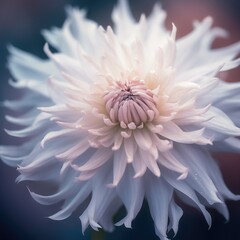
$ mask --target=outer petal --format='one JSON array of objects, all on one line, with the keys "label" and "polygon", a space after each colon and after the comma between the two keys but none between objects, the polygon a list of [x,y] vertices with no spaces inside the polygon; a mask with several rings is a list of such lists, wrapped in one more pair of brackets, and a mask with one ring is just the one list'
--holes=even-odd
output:
[{"label": "outer petal", "polygon": [[101,227],[98,223],[102,218],[105,212],[108,208],[111,203],[116,197],[116,192],[114,188],[109,188],[107,185],[112,177],[109,173],[111,168],[108,166],[101,170],[100,169],[94,178],[92,184],[92,195],[91,200],[88,206],[81,216],[80,219],[82,223],[82,227],[84,232],[89,223],[90,224],[92,228],[96,230]]},{"label": "outer petal", "polygon": [[135,21],[129,7],[128,1],[124,0],[119,0],[118,3],[117,7],[113,10],[112,15],[112,19],[114,23],[115,27],[115,30],[118,36],[122,39],[123,39],[130,34],[131,34],[133,27],[134,29]]},{"label": "outer petal", "polygon": [[[48,93],[46,81],[50,75],[56,73],[56,71],[52,63],[48,60],[43,60],[32,55],[28,53],[26,53],[11,46],[9,50],[12,55],[9,59],[9,68],[13,76],[17,81],[15,84],[16,87],[23,88],[28,88],[39,93],[48,97]],[[42,82],[45,81],[45,84]]]},{"label": "outer petal", "polygon": [[142,205],[144,196],[144,190],[143,179],[141,178],[134,179],[133,176],[133,170],[129,166],[125,172],[125,174],[120,183],[117,187],[117,192],[119,196],[120,200],[121,199],[125,206],[127,211],[127,215],[119,222],[115,225],[119,225],[124,224],[126,227],[131,228],[131,223],[138,213]]},{"label": "outer petal", "polygon": [[170,204],[173,192],[173,188],[162,178],[157,178],[153,176],[148,175],[147,181],[146,194],[147,199],[149,206],[150,212],[154,221],[155,226],[156,230],[156,233],[161,239],[166,240],[168,239],[166,234],[167,230],[169,211],[169,204]]}]

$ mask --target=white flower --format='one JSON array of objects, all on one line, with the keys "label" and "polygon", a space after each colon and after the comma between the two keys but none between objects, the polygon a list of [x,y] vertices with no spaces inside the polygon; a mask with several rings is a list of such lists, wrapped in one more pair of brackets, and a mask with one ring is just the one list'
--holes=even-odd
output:
[{"label": "white flower", "polygon": [[173,197],[174,194],[184,202],[201,210],[208,224],[211,225],[211,218],[205,207],[210,206],[216,209],[228,219],[228,211],[224,202],[227,199],[239,200],[240,198],[231,193],[225,185],[218,167],[210,154],[215,150],[240,152],[240,141],[235,136],[240,136],[239,119],[240,83],[227,83],[218,78],[218,73],[237,67],[240,61],[236,57],[240,51],[240,43],[218,49],[210,49],[214,38],[227,34],[220,28],[211,28],[212,19],[208,17],[201,22],[196,22],[193,31],[179,40],[175,40],[176,28],[173,24],[171,33],[164,27],[165,13],[157,4],[148,18],[142,15],[138,23],[133,19],[126,1],[120,0],[112,15],[114,28],[109,27],[105,30],[92,21],[85,19],[85,11],[68,8],[68,17],[62,28],[43,32],[47,42],[58,51],[53,54],[46,43],[44,49],[49,59],[43,60],[11,47],[10,52],[9,68],[15,80],[10,82],[13,87],[24,89],[26,94],[18,101],[5,101],[5,106],[11,110],[18,111],[25,114],[16,117],[6,116],[8,121],[20,126],[20,130],[7,130],[8,134],[23,139],[24,143],[19,146],[2,146],[0,150],[2,160],[12,166],[17,166],[20,173],[18,181],[28,180],[35,181],[52,181],[58,185],[58,191],[49,196],[40,195],[30,191],[33,198],[40,203],[48,205],[64,201],[62,209],[49,218],[59,220],[69,217],[80,205],[80,216],[83,232],[89,224],[95,230],[102,227],[109,232],[114,228],[112,217],[123,204],[128,214],[116,224],[131,227],[131,223],[138,213],[145,198],[148,203],[157,234],[162,239],[167,239],[167,232],[172,229],[176,233],[178,229],[178,223],[183,213]]}]

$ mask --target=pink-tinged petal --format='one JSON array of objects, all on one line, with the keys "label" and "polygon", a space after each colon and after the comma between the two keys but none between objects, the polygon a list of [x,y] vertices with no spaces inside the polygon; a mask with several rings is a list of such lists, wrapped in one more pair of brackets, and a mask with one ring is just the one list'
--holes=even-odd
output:
[{"label": "pink-tinged petal", "polygon": [[149,153],[151,152],[139,150],[140,154],[140,158],[141,157],[143,162],[145,163],[148,168],[156,177],[160,177],[161,174],[160,169],[156,160],[152,154]]},{"label": "pink-tinged petal", "polygon": [[145,150],[149,150],[151,148],[152,142],[151,135],[145,130],[137,130],[133,132],[134,137],[136,142],[141,149]]},{"label": "pink-tinged petal", "polygon": [[132,165],[135,173],[134,178],[137,178],[142,177],[145,173],[147,169],[147,167],[143,160],[139,150],[138,150],[135,155],[134,161],[133,161]]},{"label": "pink-tinged petal", "polygon": [[162,133],[161,131],[161,135],[167,138],[177,142],[190,144],[196,142],[200,144],[211,144],[211,141],[206,138],[203,137],[204,128],[203,130],[203,128],[199,130],[192,131],[186,132],[184,131],[174,123],[172,122],[167,122],[169,123],[164,123]]},{"label": "pink-tinged petal", "polygon": [[137,146],[135,142],[131,139],[124,139],[124,143],[125,153],[127,157],[127,162],[129,163],[133,162],[134,158],[137,148]]},{"label": "pink-tinged petal", "polygon": [[126,165],[127,167],[127,163],[126,154],[124,149],[122,146],[122,148],[115,152],[113,162],[113,180],[112,184],[109,184],[110,187],[114,187],[117,186],[122,178],[125,171]]}]

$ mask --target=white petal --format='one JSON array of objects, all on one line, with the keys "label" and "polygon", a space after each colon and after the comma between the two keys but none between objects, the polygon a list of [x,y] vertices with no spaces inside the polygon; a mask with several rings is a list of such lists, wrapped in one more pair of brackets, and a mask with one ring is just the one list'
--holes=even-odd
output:
[{"label": "white petal", "polygon": [[46,81],[50,75],[54,73],[55,69],[51,62],[48,60],[43,60],[34,56],[17,49],[11,46],[9,50],[12,54],[9,60],[9,70],[10,68],[12,74],[17,81],[18,85],[19,86],[29,88],[41,94],[48,96],[46,85]]},{"label": "white petal", "polygon": [[89,158],[85,164],[77,168],[78,171],[90,171],[96,169],[100,167],[111,158],[112,154],[112,153],[109,149],[105,149],[103,148],[104,149],[99,149]]},{"label": "white petal", "polygon": [[183,212],[181,208],[175,203],[173,199],[172,199],[170,203],[169,210],[169,223],[168,230],[169,232],[172,228],[175,234],[176,235],[178,231],[178,227],[179,221],[183,214]]},{"label": "white petal", "polygon": [[197,130],[193,131],[185,132],[173,122],[168,122],[163,124],[163,129],[161,133],[161,135],[167,138],[177,142],[184,143],[188,143],[186,144],[193,143],[206,144],[210,144],[211,142],[207,139],[202,136],[203,134],[204,129]]},{"label": "white petal", "polygon": [[57,220],[62,220],[70,216],[75,209],[87,198],[90,193],[91,189],[90,186],[90,182],[89,182],[87,183],[86,183],[80,188],[78,193],[71,199],[65,200],[65,202],[63,206],[62,205],[62,210],[49,217],[50,219]]},{"label": "white petal", "polygon": [[113,10],[112,15],[112,19],[114,23],[116,29],[115,30],[117,34],[121,37],[127,36],[127,34],[129,34],[132,29],[132,25],[133,26],[135,21],[134,20],[129,7],[128,2],[129,1],[123,0],[119,0],[118,3],[117,7]]},{"label": "white petal", "polygon": [[151,136],[150,133],[145,130],[138,130],[136,129],[133,133],[135,139],[139,147],[144,150],[149,150],[151,148],[152,142]]},{"label": "white petal", "polygon": [[206,112],[205,116],[210,119],[202,124],[206,127],[205,134],[210,137],[216,140],[221,140],[230,136],[240,136],[240,128],[236,127],[229,117],[223,112],[217,108],[213,107],[211,107],[207,113]]},{"label": "white petal", "polygon": [[103,228],[105,230],[109,232],[112,232],[114,229],[113,220],[114,216],[119,209],[122,205],[122,201],[119,200],[121,199],[116,198],[110,203],[108,207],[105,211],[99,222],[100,222],[100,224]]},{"label": "white petal", "polygon": [[114,189],[107,187],[107,183],[110,181],[111,175],[112,174],[108,174],[110,169],[109,170],[109,166],[99,171],[98,172],[94,179],[92,183],[92,197],[90,202],[88,206],[84,212],[81,216],[80,219],[82,223],[82,228],[84,232],[88,224],[89,224],[93,227],[92,228],[96,230],[101,227],[98,223],[103,216],[106,210],[111,203],[116,197],[115,189]]},{"label": "white petal", "polygon": [[218,196],[218,190],[212,179],[208,173],[208,170],[210,167],[203,164],[203,158],[207,159],[207,161],[211,161],[211,160],[210,156],[204,155],[205,150],[198,147],[198,148],[194,146],[188,147],[190,146],[184,146],[176,145],[175,148],[175,154],[177,159],[182,163],[187,166],[188,166],[188,176],[185,181],[204,198],[206,199],[209,204],[217,203],[221,203],[222,201]]},{"label": "white petal", "polygon": [[161,239],[167,239],[167,234],[166,236],[168,222],[168,218],[169,204],[170,204],[173,192],[173,188],[169,185],[161,178],[158,179],[155,177],[148,176],[148,186],[146,190],[146,195],[148,202],[151,215],[154,221],[155,226],[156,228],[156,232]]},{"label": "white petal", "polygon": [[160,177],[161,173],[157,162],[153,155],[148,152],[139,150],[141,158],[148,168],[155,176]]},{"label": "white petal", "polygon": [[188,168],[182,164],[170,153],[168,152],[169,153],[164,153],[160,155],[158,160],[161,165],[171,170],[181,174],[177,179],[180,180],[182,180],[186,178],[188,174]]},{"label": "white petal", "polygon": [[127,228],[131,228],[131,223],[138,213],[142,205],[144,196],[144,189],[143,182],[142,178],[134,179],[133,178],[133,173],[130,167],[128,167],[122,180],[116,189],[119,196],[123,202],[125,207],[127,211],[127,215],[120,221],[116,224],[118,226],[122,224],[124,224]]},{"label": "white petal", "polygon": [[113,166],[113,183],[111,184],[108,185],[112,187],[113,187],[117,186],[124,174],[127,163],[127,159],[124,148],[122,147],[120,150],[116,151],[114,155]]},{"label": "white petal", "polygon": [[143,176],[145,173],[147,169],[147,167],[141,156],[140,151],[137,151],[135,155],[134,162],[133,160],[132,165],[134,169],[135,174],[134,177],[134,178],[138,178]]},{"label": "white petal", "polygon": [[185,202],[190,205],[193,205],[194,207],[198,207],[202,212],[210,228],[211,224],[211,217],[209,213],[206,210],[204,206],[199,200],[196,194],[192,188],[184,181],[176,181],[176,176],[170,172],[168,170],[165,175],[165,171],[164,172],[163,171],[164,177],[169,184],[177,190],[179,191],[179,195],[181,199]]}]

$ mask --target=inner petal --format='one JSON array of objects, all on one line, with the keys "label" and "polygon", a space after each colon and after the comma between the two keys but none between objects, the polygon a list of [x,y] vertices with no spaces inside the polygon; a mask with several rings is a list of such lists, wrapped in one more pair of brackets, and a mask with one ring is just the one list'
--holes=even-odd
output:
[{"label": "inner petal", "polygon": [[144,123],[152,121],[159,113],[157,109],[156,97],[152,91],[146,87],[143,81],[135,80],[123,82],[119,81],[115,82],[106,90],[104,95],[105,105],[107,111],[109,115],[110,120],[115,123],[120,123],[121,127],[125,128],[129,128],[133,129],[140,126]]}]

